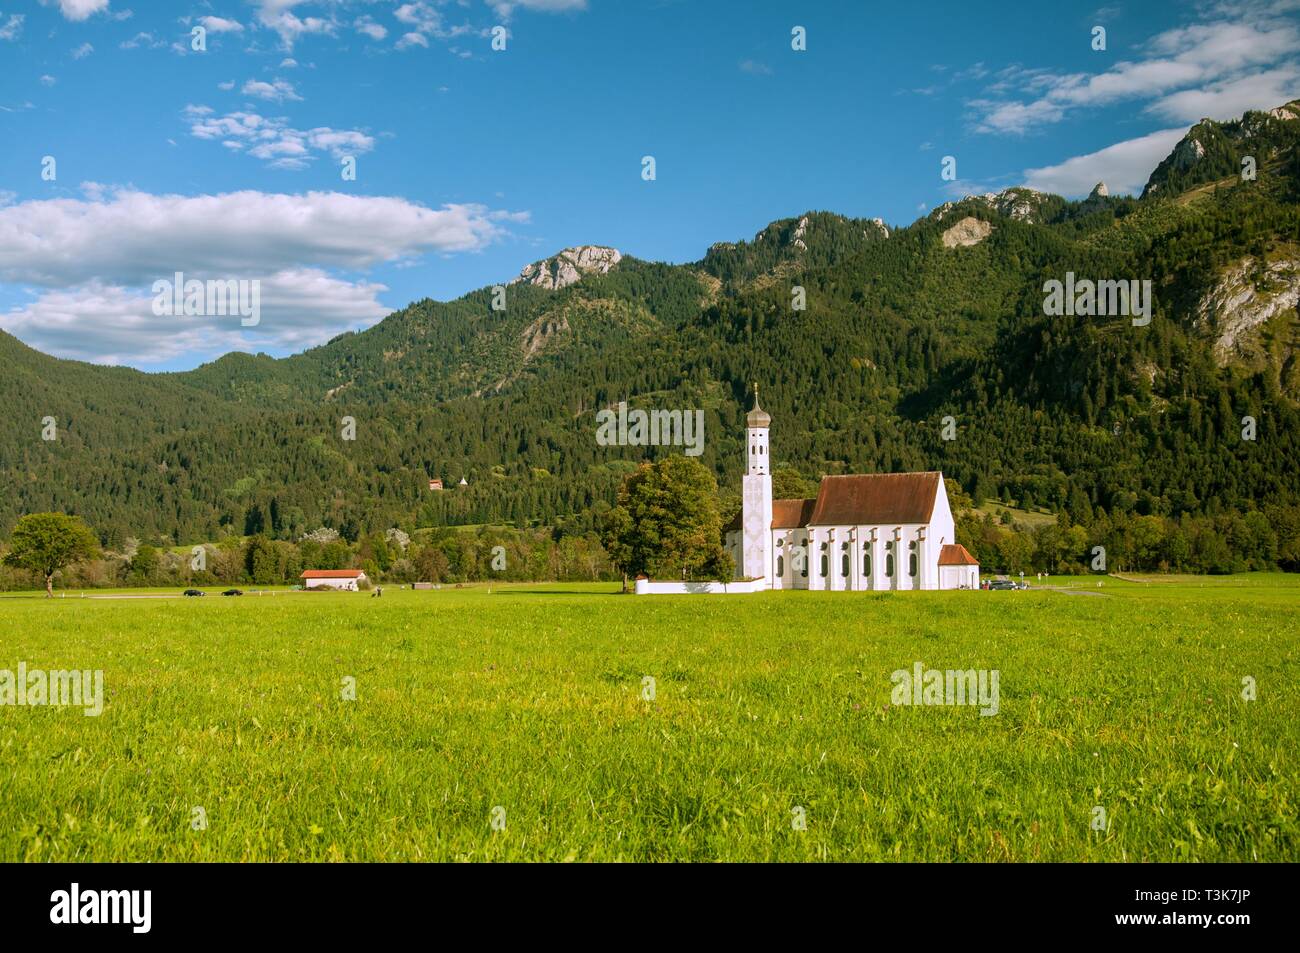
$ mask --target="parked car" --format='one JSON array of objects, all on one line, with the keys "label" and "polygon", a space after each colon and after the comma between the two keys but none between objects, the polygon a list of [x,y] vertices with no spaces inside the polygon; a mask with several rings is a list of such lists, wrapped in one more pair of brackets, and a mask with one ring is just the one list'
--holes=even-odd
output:
[{"label": "parked car", "polygon": [[198,597],[205,596],[206,592],[196,589],[188,589],[184,591],[183,595],[187,597]]},{"label": "parked car", "polygon": [[244,594],[241,590],[232,588],[227,590],[222,593],[223,596],[241,596]]},{"label": "parked car", "polygon": [[989,585],[989,590],[1015,590],[1019,588],[1016,583],[1010,580],[992,580]]}]

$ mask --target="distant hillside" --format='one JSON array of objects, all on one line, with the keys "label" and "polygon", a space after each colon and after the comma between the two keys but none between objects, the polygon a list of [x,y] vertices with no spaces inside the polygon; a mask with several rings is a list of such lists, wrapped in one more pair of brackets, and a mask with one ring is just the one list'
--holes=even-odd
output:
[{"label": "distant hillside", "polygon": [[[670,267],[587,245],[531,266],[507,290],[507,310],[493,311],[491,288],[445,303],[419,300],[368,329],[283,360],[235,354],[183,374],[149,375],[52,359],[0,333],[0,398],[10,410],[0,427],[0,535],[24,512],[53,508],[82,513],[102,533],[208,540],[230,529],[290,536],[325,523],[350,533],[389,527],[578,518],[612,498],[617,481],[644,451],[596,445],[594,413],[613,403],[706,410],[705,461],[733,497],[743,462],[741,427],[751,381],[761,382],[777,461],[811,477],[837,472],[941,469],[972,493],[1083,518],[1096,512],[1206,514],[1300,501],[1300,322],[1300,156],[1292,107],[1226,124],[1203,122],[1156,168],[1141,200],[1095,194],[1078,203],[1020,188],[951,203],[904,227],[816,211],[773,222],[748,241],[714,244],[697,263]],[[1045,316],[1043,284],[1069,272],[1083,278],[1150,279],[1155,293],[1152,322],[1141,329],[1123,317]],[[57,442],[40,440],[40,419],[49,414],[60,423]],[[1256,181],[1240,180],[1243,155],[1259,160]],[[454,485],[464,475],[469,487],[430,493],[430,476]],[[1244,415],[1257,420],[1257,440],[1241,439]],[[339,437],[345,415],[356,420],[356,441]],[[957,440],[941,439],[942,418],[955,418]],[[792,310],[794,286],[804,289],[807,310]]]}]

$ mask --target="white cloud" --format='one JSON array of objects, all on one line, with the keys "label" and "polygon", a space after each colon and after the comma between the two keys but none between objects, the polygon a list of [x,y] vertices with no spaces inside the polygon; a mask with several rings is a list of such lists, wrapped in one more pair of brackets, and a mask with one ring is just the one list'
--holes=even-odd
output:
[{"label": "white cloud", "polygon": [[[338,193],[272,194],[250,191],[202,196],[156,195],[84,183],[85,199],[55,199],[0,206],[0,281],[33,288],[34,300],[0,316],[0,326],[36,347],[59,356],[109,363],[154,364],[187,354],[264,349],[298,350],[324,341],[345,330],[368,326],[388,312],[376,297],[387,288],[368,280],[331,274],[331,270],[362,271],[383,263],[406,263],[422,255],[476,251],[503,236],[505,224],[527,220],[527,215],[466,203],[433,209],[394,197],[366,197]],[[152,283],[171,279],[178,270],[188,279],[261,281],[261,322],[256,327],[242,328],[238,316],[159,317],[152,314]]]},{"label": "white cloud", "polygon": [[40,0],[43,6],[57,5],[63,16],[70,21],[84,21],[94,14],[108,10],[109,6],[109,0]]},{"label": "white cloud", "polygon": [[246,81],[241,90],[242,94],[273,102],[301,101],[301,97],[296,92],[292,84],[277,77],[270,83],[250,79]]},{"label": "white cloud", "polygon": [[232,90],[236,85],[235,81],[231,80],[229,81],[225,81],[218,83],[218,88],[224,91]]},{"label": "white cloud", "polygon": [[[1268,7],[1224,5],[1218,12],[1236,17],[1175,28],[1156,35],[1139,49],[1142,58],[1123,61],[1099,73],[1058,74],[1044,69],[1010,69],[1002,71],[983,97],[968,102],[977,115],[976,131],[1017,135],[1062,120],[1070,111],[1137,99],[1160,100],[1149,109],[1169,118],[1185,118],[1200,100],[1235,105],[1237,113],[1249,106],[1259,107],[1276,104],[1251,98],[1247,91],[1253,88],[1271,96],[1275,88],[1263,89],[1260,77],[1300,51],[1300,28],[1290,20],[1274,18]],[[1032,94],[1030,99],[1006,98],[1016,91]]]},{"label": "white cloud", "polygon": [[441,14],[429,3],[424,0],[416,0],[416,2],[403,3],[396,8],[393,14],[396,20],[411,27],[420,32],[437,33],[441,28]]},{"label": "white cloud", "polygon": [[71,54],[74,59],[82,59],[94,52],[94,48],[89,42],[85,42],[78,47],[72,50]]},{"label": "white cloud", "polygon": [[356,19],[354,23],[354,27],[358,32],[363,34],[376,41],[382,40],[388,35],[388,30],[367,14]]},{"label": "white cloud", "polygon": [[239,21],[213,16],[204,16],[199,18],[199,23],[210,33],[240,33],[244,32],[244,26]]},{"label": "white cloud", "polygon": [[504,235],[499,221],[520,221],[520,214],[495,212],[477,204],[450,204],[436,210],[396,197],[371,197],[332,192],[289,194],[248,191],[198,196],[164,195],[87,185],[87,199],[34,200],[0,209],[0,282],[66,289],[97,281],[104,285],[143,286],[174,271],[253,277],[300,267],[364,268],[430,252],[477,251]]},{"label": "white cloud", "polygon": [[754,75],[773,75],[772,68],[762,62],[750,59],[746,59],[739,63],[739,69],[744,72]]},{"label": "white cloud", "polygon": [[280,68],[297,68],[299,64],[294,58],[284,58],[280,64]]},{"label": "white cloud", "polygon": [[1152,171],[1173,149],[1187,131],[1186,126],[1161,130],[1141,137],[1115,144],[1090,154],[1074,157],[1056,165],[1025,170],[1024,185],[1042,191],[1073,197],[1087,195],[1098,182],[1105,182],[1111,194],[1139,194]]},{"label": "white cloud", "polygon": [[503,19],[509,18],[516,7],[535,12],[544,12],[551,13],[560,12],[581,11],[587,9],[587,0],[488,0],[489,6]]},{"label": "white cloud", "polygon": [[424,48],[428,48],[428,41],[421,33],[415,32],[408,32],[401,37],[395,45],[396,49],[403,50],[416,46]]},{"label": "white cloud", "polygon": [[274,168],[291,170],[306,168],[314,153],[328,153],[336,159],[349,155],[358,155],[372,151],[375,143],[374,137],[356,130],[338,130],[326,127],[301,130],[290,127],[283,118],[269,118],[250,112],[231,112],[217,118],[208,106],[186,106],[185,115],[191,126],[191,135],[201,139],[240,143],[247,147],[250,156],[272,162]]},{"label": "white cloud", "polygon": [[334,35],[337,26],[332,17],[328,19],[312,16],[300,17],[293,13],[293,8],[302,4],[305,0],[253,0],[258,8],[257,19],[260,25],[275,32],[279,37],[284,48],[289,51],[299,39],[306,35]]},{"label": "white cloud", "polygon": [[11,41],[16,39],[20,35],[25,17],[23,14],[10,14],[7,19],[0,13],[0,40]]},{"label": "white cloud", "polygon": [[[214,355],[235,350],[252,352],[277,349],[297,351],[325,342],[340,333],[370,326],[390,312],[377,298],[388,287],[367,281],[350,282],[316,269],[302,267],[259,277],[260,321],[255,327],[242,327],[239,315],[186,316],[154,315],[152,290],[94,283],[73,289],[42,292],[32,303],[0,315],[0,326],[30,345],[55,356],[104,364],[155,365],[189,355]],[[186,280],[201,277],[197,272],[184,272]],[[170,274],[159,277],[174,280]]]},{"label": "white cloud", "polygon": [[48,74],[40,76],[39,80],[43,86],[53,86],[57,81],[55,77]]},{"label": "white cloud", "polygon": [[1192,122],[1205,118],[1224,120],[1240,117],[1247,109],[1267,109],[1300,98],[1300,67],[1284,66],[1276,69],[1229,81],[1212,84],[1200,89],[1186,90],[1166,96],[1147,107],[1147,111],[1168,119]]},{"label": "white cloud", "polygon": [[120,49],[129,49],[144,48],[155,49],[164,47],[167,45],[166,41],[157,39],[151,32],[139,32],[134,37],[119,44]]}]

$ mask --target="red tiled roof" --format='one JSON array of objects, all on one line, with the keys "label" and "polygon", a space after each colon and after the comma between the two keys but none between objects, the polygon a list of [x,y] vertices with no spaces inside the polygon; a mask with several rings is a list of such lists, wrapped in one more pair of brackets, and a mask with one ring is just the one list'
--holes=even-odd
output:
[{"label": "red tiled roof", "polygon": [[[786,499],[784,500],[773,500],[773,517],[770,529],[786,529],[806,526],[816,499]],[[743,507],[724,528],[724,532],[738,531],[742,528]]]},{"label": "red tiled roof", "polygon": [[816,499],[793,499],[789,500],[773,500],[773,512],[772,529],[780,529],[794,528],[806,526],[816,504]]},{"label": "red tiled roof", "polygon": [[937,471],[915,473],[824,476],[814,509],[808,525],[857,525],[894,523],[924,524],[930,522],[937,494],[941,486],[941,474]]},{"label": "red tiled roof", "polygon": [[977,566],[978,562],[962,544],[946,544],[941,549],[938,562],[939,566],[952,565],[966,565]]},{"label": "red tiled roof", "polygon": [[362,570],[350,569],[344,570],[307,570],[302,573],[300,578],[307,579],[348,579],[361,577],[364,573]]}]

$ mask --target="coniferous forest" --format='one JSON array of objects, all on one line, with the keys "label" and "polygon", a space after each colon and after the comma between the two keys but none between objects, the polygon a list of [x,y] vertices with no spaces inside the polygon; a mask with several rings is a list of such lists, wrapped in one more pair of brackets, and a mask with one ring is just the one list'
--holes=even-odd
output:
[{"label": "coniferous forest", "polygon": [[[589,545],[622,480],[638,463],[681,448],[599,446],[595,412],[613,405],[705,411],[704,463],[717,476],[725,518],[738,508],[744,419],[754,381],[771,415],[774,463],[808,493],[824,474],[940,469],[967,506],[997,503],[1056,517],[1049,525],[1009,525],[972,511],[961,522],[960,537],[988,568],[1063,571],[1086,566],[1090,547],[1106,545],[1114,568],[1211,571],[1300,566],[1300,325],[1295,306],[1263,307],[1300,273],[1300,121],[1253,112],[1234,124],[1200,123],[1187,134],[1206,147],[1199,161],[1183,162],[1178,149],[1155,170],[1141,199],[1095,194],[1079,202],[1022,190],[947,205],[902,228],[818,211],[772,223],[750,241],[715,245],[696,263],[672,266],[625,257],[617,267],[558,290],[510,284],[505,311],[493,311],[488,287],[448,303],[420,300],[366,330],[285,359],[234,353],[187,373],[155,374],[57,360],[1,333],[0,539],[25,512],[59,511],[81,515],[111,552],[245,539],[295,545],[322,527],[337,534],[352,563],[374,559],[374,541],[393,528],[447,542],[448,528],[500,523],[540,546]],[[1122,317],[1045,315],[1044,283],[1070,273],[1093,279],[1151,280],[1154,310],[1146,327]],[[949,248],[944,233],[967,217],[993,226],[979,243]],[[609,575],[608,560],[584,551],[568,555],[578,575]],[[468,580],[481,570],[440,553],[439,574]],[[247,549],[232,562],[233,579],[257,576]],[[1259,169],[1252,180],[1237,173],[1247,155]],[[539,555],[536,578],[558,572]],[[277,563],[287,576],[301,553]]]}]

